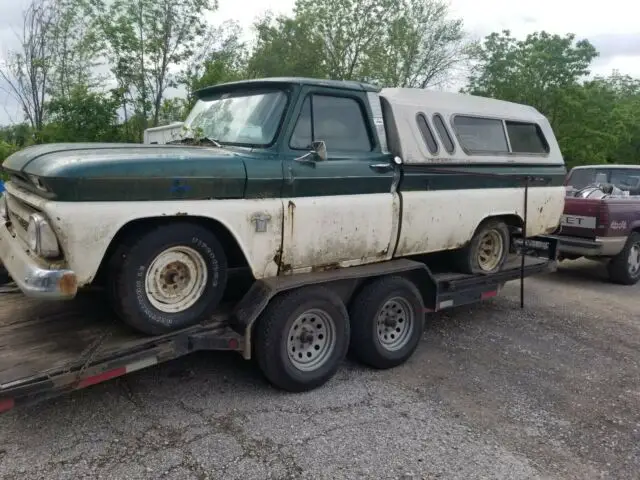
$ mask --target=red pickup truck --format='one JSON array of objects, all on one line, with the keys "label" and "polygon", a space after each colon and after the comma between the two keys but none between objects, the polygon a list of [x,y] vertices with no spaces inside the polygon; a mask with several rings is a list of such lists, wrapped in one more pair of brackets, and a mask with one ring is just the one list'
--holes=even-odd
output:
[{"label": "red pickup truck", "polygon": [[559,228],[552,236],[558,239],[559,260],[585,257],[590,259],[607,261],[609,277],[612,282],[627,285],[636,284],[640,279],[640,165],[595,165],[574,167],[566,177],[567,194],[564,211]]}]

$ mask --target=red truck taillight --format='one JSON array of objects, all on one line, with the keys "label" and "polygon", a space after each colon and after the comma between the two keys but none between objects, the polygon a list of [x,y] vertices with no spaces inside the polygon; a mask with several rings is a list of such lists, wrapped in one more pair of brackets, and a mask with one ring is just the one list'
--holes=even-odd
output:
[{"label": "red truck taillight", "polygon": [[606,231],[608,230],[609,220],[609,210],[606,202],[601,201],[598,207],[598,213],[596,227],[595,232],[597,236],[602,236],[606,235]]}]

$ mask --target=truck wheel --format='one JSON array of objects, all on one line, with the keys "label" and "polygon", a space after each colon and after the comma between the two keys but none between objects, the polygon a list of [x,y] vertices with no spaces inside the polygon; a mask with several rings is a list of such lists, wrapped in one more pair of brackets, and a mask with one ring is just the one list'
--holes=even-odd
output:
[{"label": "truck wheel", "polygon": [[365,286],[352,301],[350,312],[352,330],[351,345],[351,352],[359,360],[375,368],[382,369],[392,368],[403,363],[413,354],[419,343],[423,333],[424,317],[424,307],[421,294],[411,282],[401,277],[384,277]]},{"label": "truck wheel", "polygon": [[350,330],[347,310],[339,297],[334,293],[322,287],[312,287],[291,291],[273,300],[262,314],[255,328],[255,348],[258,365],[268,380],[277,387],[292,392],[308,391],[324,384],[334,375],[345,357],[348,349]]},{"label": "truck wheel", "polygon": [[221,245],[213,233],[201,226],[190,223],[180,223],[157,227],[137,238],[130,244],[120,246],[110,264],[109,291],[114,310],[127,324],[144,333],[152,335],[161,334],[196,324],[211,315],[220,302],[227,283],[227,260]]},{"label": "truck wheel", "polygon": [[474,274],[491,274],[500,271],[505,263],[509,254],[510,236],[509,230],[506,224],[502,221],[495,219],[490,219],[480,224],[469,243],[458,252],[454,254],[455,261],[458,267],[463,273]]},{"label": "truck wheel", "polygon": [[616,256],[612,258],[608,265],[608,271],[611,282],[626,285],[635,285],[640,279],[640,233],[632,232],[627,241],[622,251]]},{"label": "truck wheel", "polygon": [[3,285],[11,282],[11,278],[6,269],[2,263],[0,263],[0,285]]}]

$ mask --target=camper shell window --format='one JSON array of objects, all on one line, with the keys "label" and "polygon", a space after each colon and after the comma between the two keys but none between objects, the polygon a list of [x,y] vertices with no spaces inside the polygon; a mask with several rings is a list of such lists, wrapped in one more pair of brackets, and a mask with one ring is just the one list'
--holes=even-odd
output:
[{"label": "camper shell window", "polygon": [[545,155],[549,153],[549,146],[540,128],[536,123],[506,120],[491,118],[460,115],[456,115],[452,123],[460,144],[467,153],[507,154],[511,153],[520,154]]},{"label": "camper shell window", "polygon": [[453,154],[455,150],[455,146],[447,128],[441,115],[437,113],[433,115],[433,122],[437,132],[443,143],[446,151],[450,154]]},{"label": "camper shell window", "polygon": [[417,125],[422,135],[424,141],[428,149],[431,154],[437,154],[439,149],[437,142],[424,114],[420,113],[416,116]]},{"label": "camper shell window", "polygon": [[545,154],[549,153],[549,146],[540,128],[537,124],[525,122],[507,121],[505,123],[511,147],[511,151],[514,153]]}]

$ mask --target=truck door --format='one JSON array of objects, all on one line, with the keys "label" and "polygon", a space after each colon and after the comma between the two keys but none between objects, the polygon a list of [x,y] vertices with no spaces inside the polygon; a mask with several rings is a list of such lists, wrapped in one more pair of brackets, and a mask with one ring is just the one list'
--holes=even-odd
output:
[{"label": "truck door", "polygon": [[[395,246],[399,219],[399,199],[392,187],[398,175],[390,154],[383,153],[371,121],[371,111],[364,91],[352,91],[308,86],[300,95],[283,142],[284,170],[283,198],[284,204],[283,241],[281,272],[343,267],[390,259]],[[298,161],[309,152],[313,141],[325,141],[327,156],[326,160]]]}]

